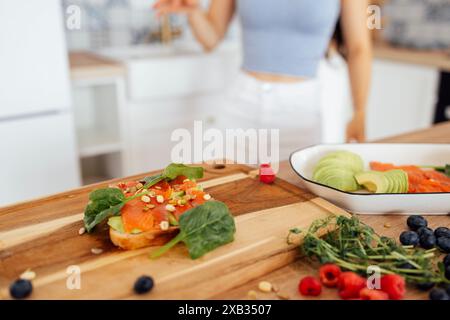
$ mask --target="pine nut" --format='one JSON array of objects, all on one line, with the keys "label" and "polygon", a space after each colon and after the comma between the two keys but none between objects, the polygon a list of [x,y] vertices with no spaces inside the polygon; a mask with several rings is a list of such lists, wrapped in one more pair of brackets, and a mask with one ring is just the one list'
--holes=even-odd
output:
[{"label": "pine nut", "polygon": [[265,292],[267,293],[272,291],[272,284],[269,282],[265,281],[261,281],[258,286],[258,289],[263,292]]},{"label": "pine nut", "polygon": [[168,230],[169,228],[169,222],[167,221],[162,221],[160,224],[161,231],[162,230]]},{"label": "pine nut", "polygon": [[211,195],[207,194],[206,193],[203,197],[205,201],[206,200],[207,201],[211,199]]},{"label": "pine nut", "polygon": [[99,248],[93,248],[91,249],[91,253],[92,253],[96,255],[101,254],[103,251],[103,249]]}]

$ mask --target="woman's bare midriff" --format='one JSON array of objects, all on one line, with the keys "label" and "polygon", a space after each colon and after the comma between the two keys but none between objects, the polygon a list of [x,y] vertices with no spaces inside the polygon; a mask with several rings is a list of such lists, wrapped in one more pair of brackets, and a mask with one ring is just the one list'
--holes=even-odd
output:
[{"label": "woman's bare midriff", "polygon": [[280,75],[264,73],[256,72],[252,71],[244,70],[244,72],[257,79],[264,82],[268,82],[289,83],[296,83],[301,82],[307,80],[306,78],[292,76],[284,75]]}]

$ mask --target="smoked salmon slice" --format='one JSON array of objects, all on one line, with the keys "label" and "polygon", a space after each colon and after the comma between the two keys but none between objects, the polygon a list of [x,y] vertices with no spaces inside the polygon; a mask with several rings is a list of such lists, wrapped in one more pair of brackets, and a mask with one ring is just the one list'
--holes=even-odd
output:
[{"label": "smoked salmon slice", "polygon": [[395,169],[399,169],[405,171],[408,176],[408,182],[409,184],[408,193],[423,193],[446,192],[450,192],[450,178],[443,174],[434,170],[426,169],[422,169],[417,166],[411,165],[396,166],[396,165],[389,163],[374,162],[370,162],[371,169],[377,171],[386,171]]}]

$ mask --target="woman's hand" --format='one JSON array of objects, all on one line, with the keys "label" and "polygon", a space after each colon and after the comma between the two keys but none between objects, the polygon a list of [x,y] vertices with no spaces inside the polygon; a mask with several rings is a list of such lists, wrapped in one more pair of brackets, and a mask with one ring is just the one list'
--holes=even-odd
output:
[{"label": "woman's hand", "polygon": [[189,23],[193,33],[196,38],[206,51],[210,51],[216,47],[224,37],[235,11],[235,0],[211,0],[208,9],[204,10],[201,8],[199,0],[156,0],[156,1],[153,7],[155,9],[157,16],[175,13],[187,14]]},{"label": "woman's hand", "polygon": [[156,11],[158,16],[165,14],[176,13],[189,14],[199,9],[200,8],[199,4],[199,0],[157,0],[153,6]]},{"label": "woman's hand", "polygon": [[346,138],[347,142],[351,142],[353,141],[360,142],[364,142],[365,140],[365,114],[362,112],[356,112],[353,117],[351,121],[348,123],[346,133]]}]

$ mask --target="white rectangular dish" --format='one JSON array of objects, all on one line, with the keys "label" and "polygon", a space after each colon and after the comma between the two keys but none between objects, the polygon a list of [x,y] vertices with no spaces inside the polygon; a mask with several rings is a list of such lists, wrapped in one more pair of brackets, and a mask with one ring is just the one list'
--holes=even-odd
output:
[{"label": "white rectangular dish", "polygon": [[450,163],[450,144],[387,144],[367,143],[365,144],[351,144],[317,145],[293,152],[290,157],[291,166],[301,179],[303,186],[313,193],[334,203],[352,212],[363,214],[398,213],[412,214],[413,213],[446,215],[450,213],[450,193],[426,193],[404,194],[385,194],[353,193],[341,191],[318,183],[312,180],[313,168],[322,157],[331,152],[341,150],[351,151],[361,156],[364,161],[365,168],[369,170],[369,161],[375,161],[400,165],[422,165],[441,166]]}]

